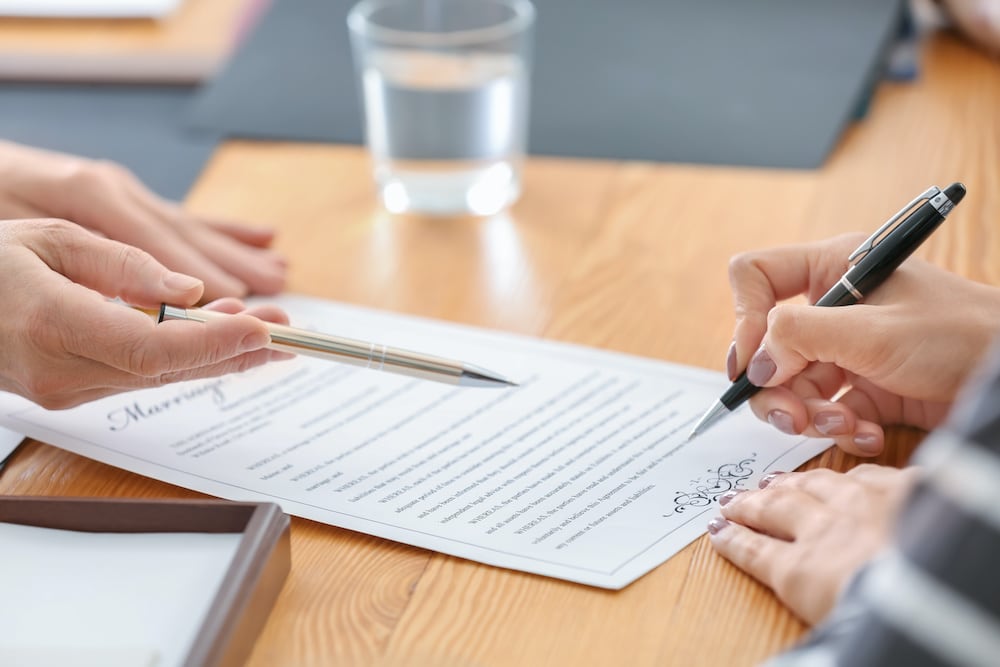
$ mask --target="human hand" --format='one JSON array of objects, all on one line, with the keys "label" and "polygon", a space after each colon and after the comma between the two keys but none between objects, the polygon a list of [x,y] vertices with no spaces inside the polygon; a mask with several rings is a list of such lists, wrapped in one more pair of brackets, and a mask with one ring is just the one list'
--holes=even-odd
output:
[{"label": "human hand", "polygon": [[917,258],[910,258],[861,304],[832,309],[778,302],[804,294],[812,304],[837,282],[848,267],[847,256],[865,239],[863,235],[847,235],[820,242],[748,253],[732,258],[729,277],[734,291],[736,328],[726,367],[731,378],[746,366],[748,378],[755,385],[769,387],[750,400],[754,413],[785,432],[833,438],[842,449],[861,456],[877,455],[884,446],[883,424],[906,424],[929,430],[942,422],[960,386],[1000,331],[1000,289],[969,281]]},{"label": "human hand", "polygon": [[117,297],[132,305],[153,309],[164,302],[185,306],[195,305],[203,293],[203,284],[195,278],[168,271],[144,251],[97,236],[72,223],[56,220],[0,221],[0,261],[5,278],[0,290],[0,390],[15,392],[49,409],[66,408],[124,390],[156,386],[171,382],[240,371],[288,355],[264,349],[271,339],[264,320],[287,324],[287,316],[274,306],[245,309],[240,301],[230,298],[207,305],[211,308],[240,315],[205,324],[182,321],[156,323],[149,316],[104,298]]},{"label": "human hand", "polygon": [[990,53],[994,55],[1000,54],[1000,0],[941,0],[941,4],[945,11],[956,25],[970,40]]},{"label": "human hand", "polygon": [[800,473],[777,473],[764,478],[760,491],[731,492],[720,497],[722,518],[713,519],[709,526],[710,542],[722,556],[772,590],[791,611],[807,623],[814,624],[826,616],[855,572],[888,542],[896,514],[918,476],[916,468],[901,469],[865,464],[844,474],[821,468]]},{"label": "human hand", "polygon": [[208,220],[188,213],[176,204],[162,200],[142,185],[129,171],[117,165],[0,142],[0,219],[59,218],[70,220],[104,236],[144,249],[170,269],[200,278],[205,284],[205,300],[228,296],[242,297],[250,293],[273,294],[284,287],[286,267],[284,259],[269,247],[274,233],[236,224]]}]

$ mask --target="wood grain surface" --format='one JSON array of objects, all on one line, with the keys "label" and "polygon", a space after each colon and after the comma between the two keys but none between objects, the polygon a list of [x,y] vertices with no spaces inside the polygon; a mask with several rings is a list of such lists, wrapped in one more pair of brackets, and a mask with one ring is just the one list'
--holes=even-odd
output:
[{"label": "wood grain surface", "polygon": [[[867,119],[848,130],[824,168],[809,172],[533,158],[527,163],[525,196],[510,212],[494,218],[441,220],[389,216],[376,208],[366,155],[356,147],[237,142],[221,146],[186,204],[192,209],[216,217],[248,220],[280,229],[279,247],[291,260],[290,291],[397,311],[577,343],[722,370],[733,323],[726,268],[730,255],[749,249],[872,229],[928,185],[964,180],[970,194],[921,252],[922,256],[975,279],[1000,285],[1000,65],[949,35],[939,35],[929,42],[918,82],[880,84]],[[296,518],[292,530],[293,570],[252,656],[250,665],[752,665],[795,641],[806,629],[768,592],[714,554],[704,537],[623,591],[611,592],[477,564]],[[38,442],[21,448],[0,478],[1,493],[138,497],[193,497],[193,493],[95,463]],[[881,462],[902,465],[922,434],[897,428]],[[849,469],[858,459],[830,451],[807,465]]]},{"label": "wood grain surface", "polygon": [[252,23],[259,0],[183,0],[172,13],[159,19],[103,19],[3,18],[0,22],[0,81],[49,82],[193,84],[207,80],[217,71],[236,42]]}]

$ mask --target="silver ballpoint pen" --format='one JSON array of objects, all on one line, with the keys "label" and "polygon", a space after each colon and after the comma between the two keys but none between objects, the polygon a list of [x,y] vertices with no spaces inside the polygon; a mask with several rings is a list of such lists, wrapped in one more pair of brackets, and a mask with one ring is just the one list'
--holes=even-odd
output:
[{"label": "silver ballpoint pen", "polygon": [[[375,343],[340,337],[267,322],[272,342],[267,347],[271,349],[330,360],[362,367],[460,386],[475,387],[498,387],[517,386],[517,384],[498,374],[476,366],[459,361],[391,347]],[[206,322],[232,316],[225,313],[195,308],[187,309],[164,304],[158,311],[145,311],[157,316],[159,322],[166,320],[184,320]]]}]

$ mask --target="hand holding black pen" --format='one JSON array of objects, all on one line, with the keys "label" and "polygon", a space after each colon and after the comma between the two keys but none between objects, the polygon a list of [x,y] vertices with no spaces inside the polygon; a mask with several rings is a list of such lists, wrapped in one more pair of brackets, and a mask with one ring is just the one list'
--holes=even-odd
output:
[{"label": "hand holding black pen", "polygon": [[[853,264],[840,280],[813,305],[829,307],[856,304],[878,287],[940,225],[951,210],[965,196],[965,187],[958,182],[942,190],[933,186],[909,203],[883,225],[848,258]],[[745,371],[698,422],[688,438],[697,435],[753,396],[760,388],[750,383]],[[924,201],[908,217],[903,217],[923,200]]]}]

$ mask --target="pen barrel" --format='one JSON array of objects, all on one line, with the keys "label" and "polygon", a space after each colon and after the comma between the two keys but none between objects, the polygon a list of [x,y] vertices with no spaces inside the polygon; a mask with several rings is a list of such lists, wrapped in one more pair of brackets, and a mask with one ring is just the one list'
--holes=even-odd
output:
[{"label": "pen barrel", "polygon": [[922,205],[907,218],[900,223],[885,239],[878,243],[854,266],[844,276],[862,296],[866,296],[877,287],[904,261],[918,248],[946,218],[929,202]]},{"label": "pen barrel", "polygon": [[[364,368],[390,372],[417,378],[459,385],[465,367],[463,363],[432,355],[390,347],[375,343],[315,332],[274,323],[266,323],[272,340],[269,349],[334,361]],[[229,314],[201,309],[188,309],[166,306],[161,310],[161,319],[181,319],[205,323],[210,321],[231,317]]]},{"label": "pen barrel", "polygon": [[391,347],[375,343],[318,333],[281,325],[269,325],[272,341],[268,347],[275,350],[340,362],[364,368],[395,373],[422,379],[458,384],[464,370],[461,363],[435,356]]},{"label": "pen barrel", "polygon": [[761,388],[750,383],[744,371],[731,385],[719,400],[729,411],[733,410],[756,394]]}]

